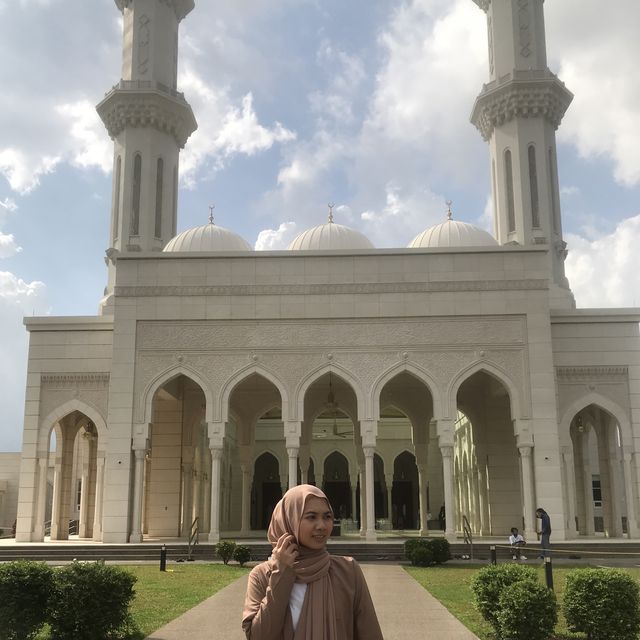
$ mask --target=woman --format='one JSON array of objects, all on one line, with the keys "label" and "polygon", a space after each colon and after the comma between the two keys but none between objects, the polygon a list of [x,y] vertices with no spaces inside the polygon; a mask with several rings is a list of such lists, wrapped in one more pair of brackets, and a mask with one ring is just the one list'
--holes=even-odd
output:
[{"label": "woman", "polygon": [[324,492],[311,485],[299,485],[288,490],[274,509],[268,532],[268,538],[273,547],[272,555],[267,561],[255,567],[250,574],[244,608],[242,625],[248,640],[383,640],[382,635],[368,589],[360,567],[353,558],[338,556],[331,556],[325,547],[333,527],[333,512]]}]

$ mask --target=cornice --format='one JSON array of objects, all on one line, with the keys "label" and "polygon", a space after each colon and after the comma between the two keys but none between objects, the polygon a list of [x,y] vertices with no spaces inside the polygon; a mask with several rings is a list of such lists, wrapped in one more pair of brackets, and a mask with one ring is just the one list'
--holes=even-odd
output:
[{"label": "cornice", "polygon": [[624,366],[585,366],[581,367],[556,367],[557,378],[566,381],[572,381],[615,380],[626,379],[628,375],[628,367]]},{"label": "cornice", "polygon": [[41,374],[41,386],[49,388],[65,389],[78,387],[87,388],[106,387],[109,383],[110,377],[109,373],[65,373],[63,374]]},{"label": "cornice", "polygon": [[[195,8],[195,4],[194,0],[158,0],[173,9],[178,20],[180,21]],[[136,0],[115,0],[116,5],[120,11],[124,11],[125,8],[129,8],[134,2]]]},{"label": "cornice", "polygon": [[173,136],[180,148],[184,147],[189,137],[197,128],[197,123],[190,106],[180,93],[166,89],[156,83],[136,82],[126,82],[122,81],[111,90],[96,108],[112,139],[128,127],[150,127]]},{"label": "cornice", "polygon": [[491,83],[484,85],[482,93],[477,98],[471,117],[471,121],[487,141],[491,138],[495,128],[504,124],[517,117],[544,117],[557,129],[574,96],[557,77],[549,71],[515,71]]},{"label": "cornice", "polygon": [[170,286],[115,286],[115,295],[120,298],[135,297],[174,297],[288,295],[323,295],[356,294],[451,292],[476,291],[546,290],[549,282],[544,279],[530,279],[526,280],[438,281],[420,282],[324,284],[236,285]]}]

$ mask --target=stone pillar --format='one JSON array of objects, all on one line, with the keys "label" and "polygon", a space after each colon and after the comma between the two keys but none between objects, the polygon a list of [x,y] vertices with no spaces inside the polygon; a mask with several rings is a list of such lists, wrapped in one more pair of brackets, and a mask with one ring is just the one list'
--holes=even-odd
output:
[{"label": "stone pillar", "polygon": [[309,446],[301,446],[299,452],[299,462],[301,473],[301,484],[309,484],[309,471],[310,463]]},{"label": "stone pillar", "polygon": [[181,535],[183,536],[187,535],[187,532],[191,525],[193,512],[193,465],[192,461],[185,461],[182,465],[183,498],[182,507],[182,522]]},{"label": "stone pillar", "polygon": [[86,538],[88,535],[88,510],[89,476],[89,464],[88,460],[84,460],[82,465],[81,484],[81,490],[79,514],[78,534],[80,538]]},{"label": "stone pillar", "polygon": [[588,536],[595,536],[594,510],[592,482],[592,475],[589,446],[589,440],[588,431],[584,431],[580,436],[581,444],[581,452],[583,464],[583,483],[585,511],[585,534]]},{"label": "stone pillar", "polygon": [[622,462],[618,456],[618,449],[616,441],[616,434],[615,423],[608,419],[606,424],[608,447],[608,459],[610,475],[610,485],[612,524],[612,535],[616,537],[622,537],[623,533],[622,524],[622,513],[621,509],[623,492]]},{"label": "stone pillar", "polygon": [[297,486],[298,464],[298,457],[299,447],[293,446],[287,446],[288,462],[288,488],[293,488],[291,487]]},{"label": "stone pillar", "polygon": [[47,484],[48,456],[48,452],[40,452],[38,459],[38,487],[36,507],[36,515],[33,541],[44,542],[44,537]]},{"label": "stone pillar", "polygon": [[[194,484],[193,507],[191,520],[187,524],[187,528],[186,537],[189,538],[191,531],[191,526],[196,517],[199,519],[199,524],[201,524],[202,514],[202,473],[198,471],[198,469],[195,465],[192,472]],[[221,508],[221,513],[224,511]]]},{"label": "stone pillar", "polygon": [[146,448],[134,448],[134,472],[132,528],[129,538],[129,543],[138,543],[142,542],[142,512],[143,498],[144,476],[144,461],[146,452]]},{"label": "stone pillar", "polygon": [[534,540],[536,531],[535,514],[534,480],[533,476],[532,455],[533,443],[523,443],[518,445],[518,449],[520,454],[521,474],[523,486],[522,488],[523,498],[523,515],[525,526],[524,537],[528,540]]},{"label": "stone pillar", "polygon": [[633,482],[632,455],[625,453],[623,457],[624,473],[624,479],[627,510],[627,530],[629,538],[637,538],[640,534],[638,523],[636,507],[636,501],[633,489]]},{"label": "stone pillar", "polygon": [[419,536],[428,536],[428,512],[427,507],[426,484],[426,466],[421,463],[418,467],[419,504],[420,516],[420,525]]},{"label": "stone pillar", "polygon": [[62,494],[62,462],[61,457],[57,453],[56,456],[54,470],[53,493],[52,504],[50,539],[53,540],[59,540],[60,518]]},{"label": "stone pillar", "polygon": [[350,474],[351,501],[351,511],[350,516],[354,523],[356,522],[356,507],[357,491],[357,487],[358,475]]},{"label": "stone pillar", "polygon": [[359,469],[360,493],[360,536],[365,538],[366,534],[367,511],[366,509],[366,468],[363,459],[362,465]]},{"label": "stone pillar", "polygon": [[199,533],[210,532],[211,516],[211,484],[208,471],[202,474],[202,479],[204,484],[203,515],[199,525]]},{"label": "stone pillar", "polygon": [[565,471],[565,475],[567,490],[567,501],[568,535],[571,537],[577,537],[578,534],[576,522],[576,512],[577,498],[575,474],[575,463],[571,445],[563,451],[562,456]]},{"label": "stone pillar", "polygon": [[444,445],[440,445],[443,465],[443,476],[444,496],[446,520],[446,525],[445,534],[447,538],[454,538],[456,530],[456,514],[455,493],[453,471],[453,446]]},{"label": "stone pillar", "polygon": [[366,479],[365,477],[366,487],[366,531],[365,536],[367,541],[376,541],[375,522],[374,482],[374,462],[375,446],[364,446],[363,449],[365,459]]},{"label": "stone pillar", "polygon": [[98,454],[96,461],[96,479],[95,502],[94,514],[93,535],[93,541],[102,541],[102,524],[104,476],[105,460],[104,455]]},{"label": "stone pillar", "polygon": [[245,537],[249,535],[250,528],[251,486],[251,477],[250,479],[251,465],[248,463],[241,463],[242,481],[242,490],[241,525],[241,535]]},{"label": "stone pillar", "polygon": [[211,524],[208,540],[209,542],[216,543],[220,541],[220,496],[221,474],[221,462],[223,454],[223,447],[214,445],[210,445],[211,457]]},{"label": "stone pillar", "polygon": [[385,482],[387,497],[387,517],[392,527],[393,517],[392,489],[393,487],[393,474],[385,474]]}]

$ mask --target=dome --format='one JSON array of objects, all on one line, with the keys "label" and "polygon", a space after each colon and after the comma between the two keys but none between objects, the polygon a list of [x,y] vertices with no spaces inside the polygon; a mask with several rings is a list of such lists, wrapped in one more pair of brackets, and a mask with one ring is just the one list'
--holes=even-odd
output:
[{"label": "dome", "polygon": [[304,231],[293,240],[288,247],[288,250],[297,251],[330,250],[346,250],[373,249],[374,247],[367,237],[358,231],[346,226],[338,224],[333,221],[333,215],[330,211],[328,222]]},{"label": "dome", "polygon": [[162,251],[167,252],[220,252],[253,251],[252,247],[239,235],[227,229],[214,224],[211,217],[209,223],[183,231],[168,242]]},{"label": "dome", "polygon": [[430,227],[416,236],[408,246],[412,248],[443,248],[497,246],[497,242],[491,234],[473,225],[453,219],[449,210],[447,220],[440,224]]}]

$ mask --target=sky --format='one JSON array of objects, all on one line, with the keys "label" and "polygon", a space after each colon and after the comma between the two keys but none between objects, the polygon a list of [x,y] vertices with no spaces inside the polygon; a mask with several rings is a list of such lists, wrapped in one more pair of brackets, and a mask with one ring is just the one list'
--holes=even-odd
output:
[{"label": "sky", "polygon": [[[181,24],[179,86],[191,104],[200,126],[181,155],[178,232],[207,222],[209,204],[215,204],[216,223],[236,231],[259,250],[285,248],[298,232],[326,221],[328,202],[335,203],[335,221],[361,230],[377,247],[406,246],[417,233],[445,219],[446,201],[451,199],[455,218],[490,229],[489,149],[469,121],[472,105],[488,76],[486,18],[471,0],[196,0],[196,8]],[[111,190],[112,144],[93,108],[120,77],[122,22],[113,0],[68,3],[62,0],[0,0],[0,333],[0,451],[20,451],[28,338],[22,317],[36,315],[95,315],[107,279],[103,253],[107,248]],[[603,12],[601,0],[554,0],[545,3],[549,66],[576,96],[557,134],[564,234],[569,248],[566,270],[579,307],[640,307],[640,77],[639,3],[635,0],[616,0],[615,8]]]}]

